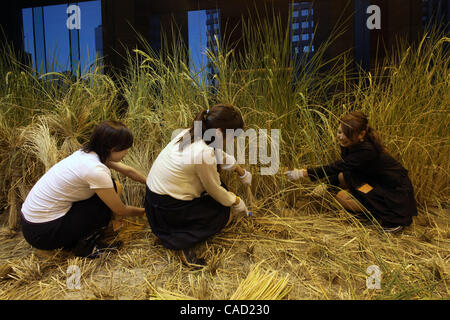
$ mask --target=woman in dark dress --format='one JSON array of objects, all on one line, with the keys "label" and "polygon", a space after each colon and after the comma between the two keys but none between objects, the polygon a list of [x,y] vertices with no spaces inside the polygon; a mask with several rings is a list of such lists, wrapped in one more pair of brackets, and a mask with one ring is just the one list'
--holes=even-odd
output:
[{"label": "woman in dark dress", "polygon": [[355,213],[362,213],[368,211],[381,225],[386,232],[397,232],[411,224],[413,216],[417,216],[417,210],[413,187],[409,178],[407,170],[396,160],[387,153],[378,136],[368,124],[367,116],[358,111],[344,115],[341,119],[337,135],[341,150],[342,159],[328,165],[305,169],[296,169],[285,173],[290,180],[295,180],[308,177],[312,182],[326,177],[331,185],[339,187],[344,190],[339,191],[336,196],[337,201],[346,209]]}]

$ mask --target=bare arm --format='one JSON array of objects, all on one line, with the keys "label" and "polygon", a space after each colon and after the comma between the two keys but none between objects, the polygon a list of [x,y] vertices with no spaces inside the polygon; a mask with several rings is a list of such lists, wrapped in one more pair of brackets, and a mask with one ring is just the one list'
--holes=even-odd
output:
[{"label": "bare arm", "polygon": [[145,209],[137,207],[125,205],[121,200],[119,196],[115,191],[114,188],[104,188],[100,189],[95,189],[96,193],[103,202],[111,209],[114,214],[121,216],[139,216],[145,214]]},{"label": "bare arm", "polygon": [[146,177],[139,172],[135,169],[131,167],[120,162],[107,161],[106,165],[111,169],[113,169],[118,172],[119,172],[135,181],[145,184],[146,182]]}]

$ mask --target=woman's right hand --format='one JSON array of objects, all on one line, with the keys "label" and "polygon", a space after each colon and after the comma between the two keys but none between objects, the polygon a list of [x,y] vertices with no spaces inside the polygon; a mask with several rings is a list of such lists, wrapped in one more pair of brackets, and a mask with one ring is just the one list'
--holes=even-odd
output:
[{"label": "woman's right hand", "polygon": [[124,204],[114,189],[115,188],[100,188],[95,190],[95,192],[98,196],[111,210],[115,214],[119,216],[141,216],[145,214],[145,208],[130,206]]},{"label": "woman's right hand", "polygon": [[306,169],[293,169],[295,170],[287,171],[286,170],[285,174],[290,181],[295,181],[301,178],[305,178],[308,176],[307,171]]},{"label": "woman's right hand", "polygon": [[237,203],[233,204],[231,208],[232,212],[235,214],[242,214],[249,215],[249,212],[244,201],[238,197],[237,198]]}]

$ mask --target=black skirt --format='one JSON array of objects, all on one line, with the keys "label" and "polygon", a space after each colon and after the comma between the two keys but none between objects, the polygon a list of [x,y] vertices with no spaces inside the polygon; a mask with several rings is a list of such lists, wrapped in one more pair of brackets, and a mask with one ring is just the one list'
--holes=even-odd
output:
[{"label": "black skirt", "polygon": [[145,205],[146,214],[153,233],[159,238],[165,248],[178,250],[189,248],[215,234],[221,231],[225,226],[230,216],[230,207],[223,206],[209,195],[205,193],[200,197],[189,201],[181,200],[176,199],[168,195],[160,195],[153,192],[146,188]]},{"label": "black skirt", "polygon": [[382,226],[395,226],[399,225],[404,226],[409,226],[412,222],[412,217],[417,215],[417,207],[414,195],[413,187],[407,174],[405,173],[398,179],[396,186],[385,186],[373,181],[367,183],[374,188],[370,192],[365,193],[355,188],[351,188],[350,190],[354,197],[371,213],[373,217],[379,221]]}]

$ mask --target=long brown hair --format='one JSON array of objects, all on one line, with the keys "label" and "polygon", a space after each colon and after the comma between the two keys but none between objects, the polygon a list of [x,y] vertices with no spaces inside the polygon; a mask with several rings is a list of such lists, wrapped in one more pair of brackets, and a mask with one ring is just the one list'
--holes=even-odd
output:
[{"label": "long brown hair", "polygon": [[83,151],[87,153],[93,151],[99,156],[101,162],[105,163],[111,151],[121,151],[130,148],[133,143],[133,136],[129,129],[122,123],[118,121],[111,120],[109,121],[105,121],[96,126],[91,135],[90,139],[82,148]]},{"label": "long brown hair", "polygon": [[354,141],[361,132],[365,129],[366,133],[364,139],[372,143],[376,150],[381,153],[385,152],[385,148],[382,142],[380,135],[370,126],[369,127],[367,116],[363,113],[359,111],[353,111],[341,117],[340,121],[342,130],[346,137],[351,140]]},{"label": "long brown hair", "polygon": [[[205,131],[212,128],[221,129],[223,134],[225,134],[227,129],[243,129],[244,125],[243,119],[239,111],[233,106],[229,104],[216,104],[208,110],[205,110],[198,112],[194,120],[195,121],[201,121],[202,127],[202,138],[203,138]],[[194,142],[194,125],[192,125],[188,132],[177,141],[180,145],[180,151],[187,145]],[[207,144],[213,143],[212,141]]]}]

